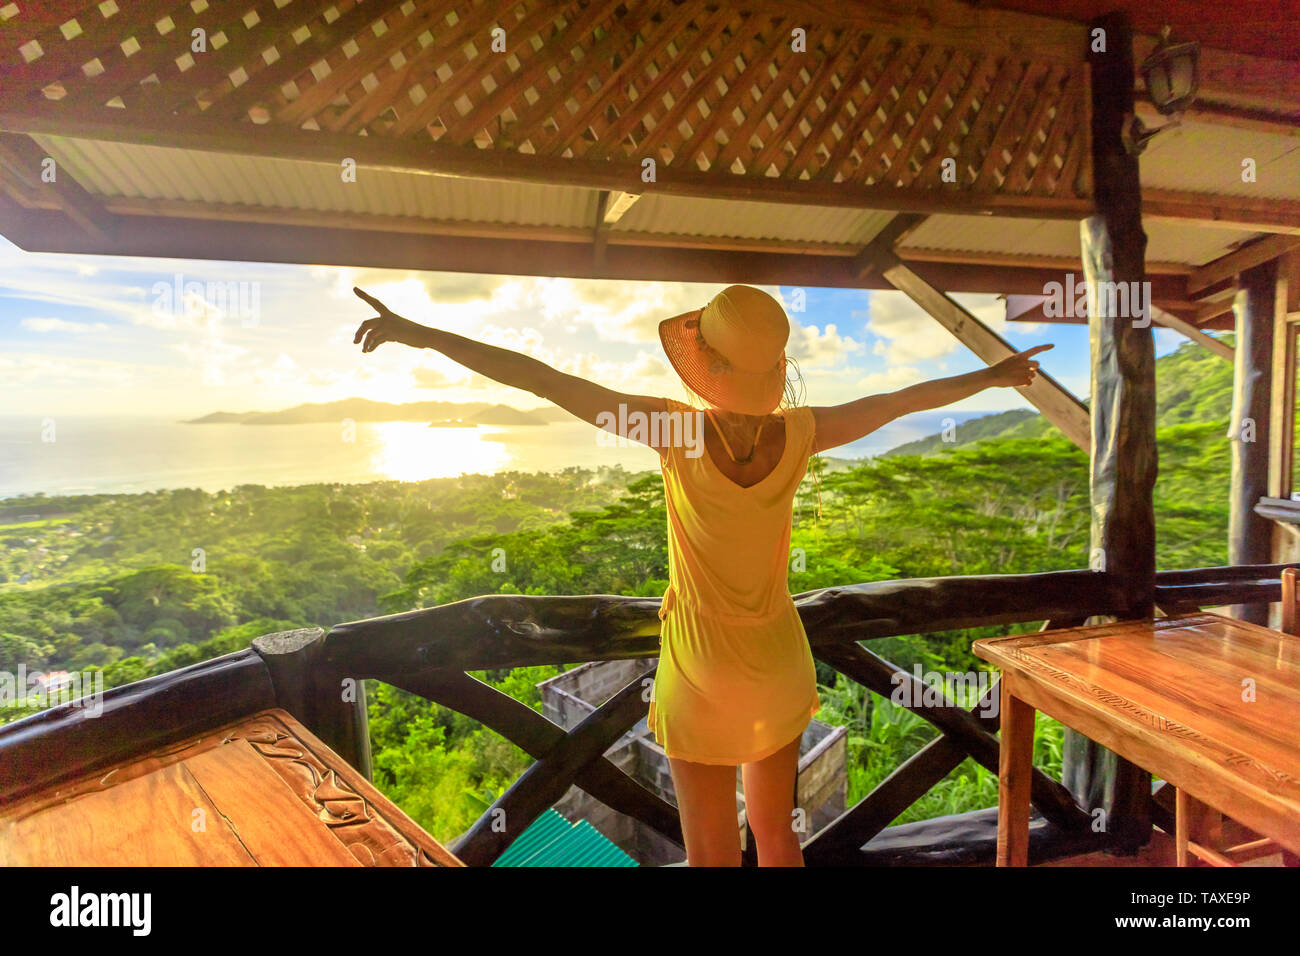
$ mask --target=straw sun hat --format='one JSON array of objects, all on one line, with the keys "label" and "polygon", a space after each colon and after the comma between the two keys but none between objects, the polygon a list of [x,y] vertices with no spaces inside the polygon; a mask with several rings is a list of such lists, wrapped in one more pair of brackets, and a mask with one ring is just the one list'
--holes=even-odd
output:
[{"label": "straw sun hat", "polygon": [[721,291],[702,308],[661,321],[658,334],[670,363],[688,387],[706,401],[721,409],[748,415],[765,415],[776,409],[784,390],[786,361],[784,352],[789,335],[789,320],[780,302],[765,292],[749,286],[733,285]]}]

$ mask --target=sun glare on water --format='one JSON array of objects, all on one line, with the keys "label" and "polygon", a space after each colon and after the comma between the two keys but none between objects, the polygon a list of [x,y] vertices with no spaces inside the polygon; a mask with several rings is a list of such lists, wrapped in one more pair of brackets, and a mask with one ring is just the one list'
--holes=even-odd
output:
[{"label": "sun glare on water", "polygon": [[437,428],[418,422],[385,422],[374,424],[371,468],[375,475],[394,480],[412,481],[459,476],[468,473],[490,474],[499,470],[510,461],[511,455],[497,436],[483,428]]}]

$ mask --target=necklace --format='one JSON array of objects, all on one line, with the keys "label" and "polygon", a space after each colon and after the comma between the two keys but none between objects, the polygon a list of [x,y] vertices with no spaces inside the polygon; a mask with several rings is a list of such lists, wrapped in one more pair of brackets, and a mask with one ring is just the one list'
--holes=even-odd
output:
[{"label": "necklace", "polygon": [[757,448],[765,420],[760,422],[755,434],[752,446],[748,454],[739,458],[735,455],[724,433],[711,409],[705,409],[721,440],[728,455],[735,464],[746,464],[751,462]]}]

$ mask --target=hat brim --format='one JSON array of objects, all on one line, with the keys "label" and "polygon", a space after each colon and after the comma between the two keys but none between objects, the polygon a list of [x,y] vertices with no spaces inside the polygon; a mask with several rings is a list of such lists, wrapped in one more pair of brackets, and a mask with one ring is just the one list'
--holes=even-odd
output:
[{"label": "hat brim", "polygon": [[689,320],[698,319],[703,310],[697,309],[661,321],[658,328],[660,340],[670,364],[688,387],[706,401],[718,408],[742,414],[765,415],[777,408],[784,390],[785,372],[785,358],[770,372],[750,373],[735,369],[719,374],[710,372],[711,356],[697,344],[697,329],[685,327]]}]

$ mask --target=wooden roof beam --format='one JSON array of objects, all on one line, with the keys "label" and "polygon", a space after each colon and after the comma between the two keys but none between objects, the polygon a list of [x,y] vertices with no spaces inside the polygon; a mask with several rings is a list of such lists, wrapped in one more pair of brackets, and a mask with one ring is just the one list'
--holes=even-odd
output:
[{"label": "wooden roof beam", "polygon": [[1230,362],[1235,361],[1235,355],[1234,348],[1221,340],[1209,336],[1195,325],[1182,319],[1171,313],[1156,307],[1153,311],[1153,321],[1176,331],[1222,358]]},{"label": "wooden roof beam", "polygon": [[1144,189],[1142,199],[1142,218],[1161,218],[1181,221],[1190,225],[1237,228],[1256,231],[1300,236],[1300,201],[1288,199],[1275,199],[1196,193],[1163,189]]},{"label": "wooden roof beam", "polygon": [[899,243],[903,241],[929,217],[925,215],[913,213],[900,213],[890,220],[870,242],[855,256],[850,268],[861,278],[877,270],[884,253],[894,254]]},{"label": "wooden roof beam", "polygon": [[634,205],[641,195],[618,190],[606,190],[599,194],[593,230],[593,244],[594,258],[597,269],[603,268],[605,264],[605,252],[608,244],[611,228]]},{"label": "wooden roof beam", "polygon": [[608,192],[608,201],[604,209],[602,220],[605,225],[612,225],[617,223],[641,197],[639,193],[632,193],[617,190]]},{"label": "wooden roof beam", "polygon": [[[1066,272],[1082,273],[1082,261],[1080,256],[1039,255],[993,251],[897,246],[893,250],[898,257],[906,262],[935,262],[964,263],[995,266],[1030,267],[1057,269]],[[1183,276],[1190,274],[1195,267],[1184,263],[1164,261],[1147,262],[1146,270],[1148,274]]]},{"label": "wooden roof beam", "polygon": [[[863,289],[893,288],[877,274],[860,279],[851,269],[852,255],[810,255],[802,251],[700,247],[695,245],[664,246],[618,232],[610,233],[604,267],[593,264],[591,228],[551,229],[549,236],[520,227],[487,224],[426,222],[410,217],[367,217],[298,210],[257,210],[256,229],[246,219],[185,217],[182,204],[172,204],[167,215],[132,215],[139,201],[113,201],[116,234],[102,241],[78,229],[62,210],[28,209],[11,199],[0,196],[0,225],[11,242],[28,251],[376,267],[492,274],[506,273],[560,277],[795,285]],[[956,292],[1041,294],[1047,283],[1064,281],[1064,270],[1022,267],[992,267],[959,263],[915,263],[913,271],[934,287]],[[1182,276],[1150,276],[1156,300],[1183,295]]]},{"label": "wooden roof beam", "polygon": [[[886,282],[910,298],[985,362],[992,365],[1015,353],[1016,349],[945,294],[930,284],[891,253],[882,253],[878,258],[878,265]],[[1088,409],[1077,398],[1050,376],[1040,371],[1032,383],[1019,391],[1071,440],[1086,453],[1090,454],[1091,436]]]},{"label": "wooden roof beam", "polygon": [[[332,164],[350,156],[361,166],[406,172],[625,191],[629,188],[691,197],[824,205],[830,207],[1074,220],[1093,212],[1092,199],[1039,197],[943,190],[903,190],[888,184],[870,185],[817,179],[798,180],[659,166],[656,183],[642,184],[639,164],[579,160],[387,138],[214,122],[202,117],[174,117],[165,122],[128,118],[108,122],[98,113],[62,108],[56,101],[25,110],[0,112],[0,129],[17,132]],[[1167,218],[1200,225],[1224,226],[1300,236],[1300,201],[1196,194],[1170,190],[1144,190],[1143,217]]]},{"label": "wooden roof beam", "polygon": [[357,166],[413,173],[626,191],[630,189],[690,197],[820,205],[831,207],[1075,220],[1091,211],[1091,199],[1061,198],[931,190],[902,190],[890,185],[790,179],[658,166],[656,183],[642,183],[640,162],[598,162],[375,136],[364,136],[209,121],[202,117],[173,117],[164,122],[131,118],[107,123],[100,114],[62,110],[52,101],[28,112],[0,112],[0,130],[338,165],[344,157],[355,159]]},{"label": "wooden roof beam", "polygon": [[1187,287],[1189,294],[1195,294],[1225,279],[1234,278],[1239,272],[1278,257],[1295,248],[1300,248],[1300,235],[1273,235],[1255,241],[1198,268],[1188,277]]},{"label": "wooden roof beam", "polygon": [[[16,133],[0,132],[0,159],[27,188],[27,195],[34,199],[46,198],[54,203],[75,223],[99,241],[111,237],[114,231],[114,221],[95,198],[82,187],[65,168],[59,166],[30,136]],[[47,168],[54,180],[48,182],[45,175]]]},{"label": "wooden roof beam", "polygon": [[[1243,129],[1275,135],[1300,137],[1300,116],[1240,108],[1210,103],[1195,103],[1182,113],[1183,119],[1190,122]],[[1169,121],[1169,117],[1159,113],[1149,100],[1140,100],[1136,106],[1136,112],[1140,120],[1149,128],[1163,125]]]}]

